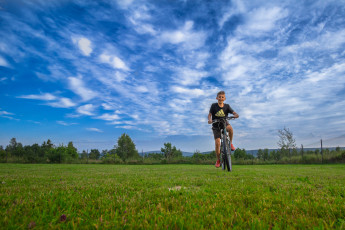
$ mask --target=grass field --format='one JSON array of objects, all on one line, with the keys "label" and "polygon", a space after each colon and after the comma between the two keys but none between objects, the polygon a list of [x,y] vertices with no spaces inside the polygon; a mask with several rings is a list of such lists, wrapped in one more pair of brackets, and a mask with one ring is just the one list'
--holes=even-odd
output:
[{"label": "grass field", "polygon": [[78,229],[93,228],[130,229],[208,229],[212,228],[235,229],[316,229],[345,229],[345,165],[296,165],[234,166],[231,174],[211,166],[189,165],[49,165],[0,164],[0,228],[9,229],[26,228],[45,229]]}]

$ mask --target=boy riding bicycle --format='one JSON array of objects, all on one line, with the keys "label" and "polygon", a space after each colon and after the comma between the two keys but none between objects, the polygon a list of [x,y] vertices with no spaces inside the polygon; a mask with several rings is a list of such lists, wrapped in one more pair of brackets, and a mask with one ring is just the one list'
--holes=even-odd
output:
[{"label": "boy riding bicycle", "polygon": [[[219,91],[216,98],[218,101],[218,103],[213,103],[211,106],[208,117],[208,123],[212,125],[212,120],[217,119],[224,117],[227,117],[229,113],[234,115],[235,118],[238,118],[239,116],[230,106],[229,104],[225,104],[224,101],[226,100],[225,93],[224,91]],[[217,157],[217,161],[215,165],[217,168],[220,167],[220,146],[221,130],[223,127],[218,123],[213,123],[212,128],[214,136],[215,142],[215,149]],[[226,130],[228,131],[231,143],[232,143],[233,135],[233,129],[231,125],[226,121]],[[231,150],[234,151],[235,147],[231,144]]]}]

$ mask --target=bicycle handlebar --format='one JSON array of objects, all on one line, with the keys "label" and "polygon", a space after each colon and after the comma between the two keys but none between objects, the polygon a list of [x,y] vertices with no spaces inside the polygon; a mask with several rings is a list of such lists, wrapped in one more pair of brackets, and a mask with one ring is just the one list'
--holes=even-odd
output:
[{"label": "bicycle handlebar", "polygon": [[229,116],[231,117],[226,117],[218,119],[216,119],[212,120],[212,125],[214,123],[221,122],[225,120],[231,120],[237,118],[233,116]]}]

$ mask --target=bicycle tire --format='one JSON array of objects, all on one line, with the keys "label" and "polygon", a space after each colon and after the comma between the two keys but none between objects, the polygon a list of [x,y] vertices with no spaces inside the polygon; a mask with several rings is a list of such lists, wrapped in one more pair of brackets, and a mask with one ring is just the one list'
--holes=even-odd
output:
[{"label": "bicycle tire", "polygon": [[228,155],[229,161],[230,171],[232,171],[232,162],[231,157],[232,153],[231,155],[232,152],[231,147],[231,142],[229,139],[228,144],[228,150],[229,154]]},{"label": "bicycle tire", "polygon": [[221,166],[222,170],[226,170],[225,169],[226,165],[225,167],[225,162],[223,150],[223,145],[221,142],[220,150],[220,154]]},{"label": "bicycle tire", "polygon": [[230,159],[229,161],[230,154],[228,154],[228,150],[229,152],[230,150],[229,142],[227,140],[226,129],[223,135],[223,150],[224,160],[228,171],[231,171],[230,164]]}]

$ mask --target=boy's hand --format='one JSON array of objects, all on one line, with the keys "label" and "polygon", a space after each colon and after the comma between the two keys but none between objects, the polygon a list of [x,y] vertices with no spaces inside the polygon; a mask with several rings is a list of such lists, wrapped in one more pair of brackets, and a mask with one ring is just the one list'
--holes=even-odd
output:
[{"label": "boy's hand", "polygon": [[208,120],[208,124],[212,124],[212,120]]},{"label": "boy's hand", "polygon": [[233,112],[234,117],[237,118],[240,116],[235,112]]}]

